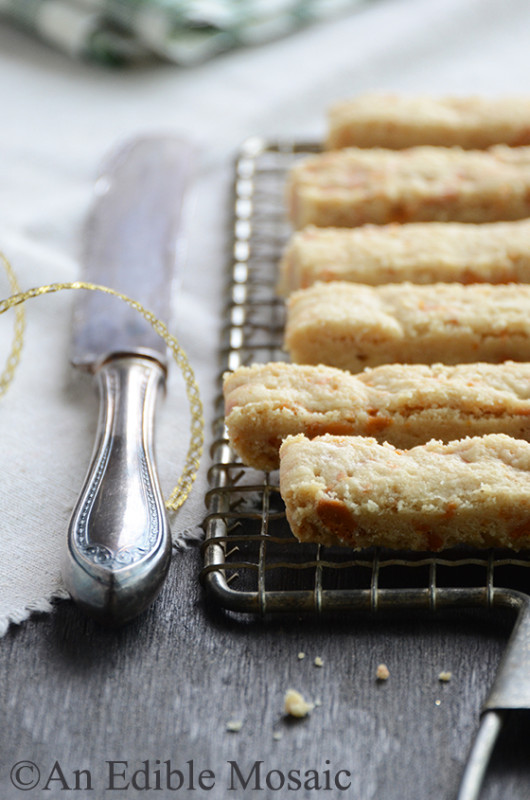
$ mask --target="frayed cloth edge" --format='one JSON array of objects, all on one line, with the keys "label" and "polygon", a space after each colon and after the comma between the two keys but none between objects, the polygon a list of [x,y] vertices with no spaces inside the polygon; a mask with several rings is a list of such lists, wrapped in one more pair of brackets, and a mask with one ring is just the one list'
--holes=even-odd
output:
[{"label": "frayed cloth edge", "polygon": [[[70,599],[70,593],[64,588],[58,588],[47,597],[40,598],[29,602],[22,608],[13,611],[0,616],[0,638],[5,636],[11,625],[19,625],[26,621],[33,613],[50,613],[54,608],[54,601],[65,600]],[[175,532],[172,537],[173,551],[175,552],[182,551],[202,540],[204,533],[200,526],[195,526]]]}]

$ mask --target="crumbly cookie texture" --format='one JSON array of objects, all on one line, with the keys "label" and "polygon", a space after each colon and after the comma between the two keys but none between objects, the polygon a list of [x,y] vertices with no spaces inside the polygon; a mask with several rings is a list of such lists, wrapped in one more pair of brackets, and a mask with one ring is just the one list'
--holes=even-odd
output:
[{"label": "crumbly cookie texture", "polygon": [[280,443],[289,435],[303,433],[310,438],[327,433],[372,436],[379,441],[387,441],[401,448],[409,448],[434,438],[448,441],[466,436],[502,432],[517,438],[530,440],[530,363],[507,362],[500,364],[476,363],[452,366],[437,364],[430,366],[392,364],[366,370],[356,375],[332,367],[300,365],[279,362],[242,367],[225,376],[224,387],[226,422],[232,446],[245,464],[260,470],[278,469]]},{"label": "crumbly cookie texture", "polygon": [[295,717],[300,718],[306,717],[314,708],[314,704],[306,701],[301,693],[293,689],[288,689],[285,694],[284,701],[284,710],[285,714]]},{"label": "crumbly cookie texture", "polygon": [[297,229],[311,224],[321,227],[353,227],[368,223],[382,224],[394,222],[449,221],[476,223],[521,219],[530,216],[530,147],[511,148],[504,145],[498,145],[487,150],[464,150],[460,148],[416,147],[398,151],[379,148],[368,149],[349,148],[321,153],[298,161],[290,170],[287,182],[287,201],[291,221]]},{"label": "crumbly cookie texture", "polygon": [[278,294],[285,296],[298,289],[309,287],[316,282],[341,280],[372,285],[407,281],[418,284],[441,282],[488,283],[530,282],[530,219],[520,221],[477,224],[435,222],[381,225],[364,225],[358,228],[319,228],[311,225],[293,234],[284,251],[279,267]]},{"label": "crumbly cookie texture", "polygon": [[357,372],[365,367],[388,363],[466,363],[478,361],[501,362],[505,360],[530,361],[530,285],[450,284],[413,285],[409,283],[391,284],[375,287],[344,282],[316,283],[312,287],[293,293],[289,298],[284,345],[294,363],[325,364]]},{"label": "crumbly cookie texture", "polygon": [[435,440],[405,452],[367,437],[324,436],[311,440],[302,435],[287,438],[281,447],[280,488],[286,507],[287,518],[294,534],[299,540],[358,548],[381,546],[393,549],[424,550],[436,551],[463,544],[480,548],[493,546],[517,550],[530,546],[530,444],[502,434],[494,434],[481,437],[472,437],[444,444]]},{"label": "crumbly cookie texture", "polygon": [[398,149],[420,145],[449,146],[457,145],[467,149],[486,148],[499,143],[517,146],[530,144],[530,97],[511,97],[493,98],[476,96],[440,97],[417,95],[401,95],[385,93],[369,93],[335,103],[329,109],[326,145],[328,149],[341,148],[350,146]]}]

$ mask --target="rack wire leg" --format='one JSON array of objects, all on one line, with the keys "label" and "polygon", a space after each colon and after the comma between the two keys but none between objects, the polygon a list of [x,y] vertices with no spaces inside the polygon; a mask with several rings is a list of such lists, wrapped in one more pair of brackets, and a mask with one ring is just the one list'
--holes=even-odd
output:
[{"label": "rack wire leg", "polygon": [[504,718],[504,712],[492,710],[484,714],[464,772],[458,795],[456,800],[478,800],[485,775],[492,751],[502,726]]}]

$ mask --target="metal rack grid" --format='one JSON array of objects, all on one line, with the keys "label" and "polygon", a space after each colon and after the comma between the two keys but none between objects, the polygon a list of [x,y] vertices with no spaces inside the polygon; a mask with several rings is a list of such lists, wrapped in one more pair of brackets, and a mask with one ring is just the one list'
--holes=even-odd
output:
[{"label": "metal rack grid", "polygon": [[235,163],[233,248],[226,296],[217,407],[207,501],[208,514],[205,520],[204,565],[200,578],[219,605],[229,610],[265,615],[270,612],[370,611],[399,608],[424,608],[433,610],[441,607],[506,605],[520,609],[526,601],[530,561],[527,555],[502,552],[450,551],[437,555],[426,553],[394,553],[377,549],[362,552],[298,543],[290,532],[279,493],[277,473],[262,473],[242,465],[230,448],[224,425],[221,385],[223,372],[251,363],[286,360],[282,347],[285,305],[275,294],[277,264],[290,230],[284,210],[284,191],[286,172],[296,159],[320,149],[314,144],[270,143],[255,137],[245,143]]}]

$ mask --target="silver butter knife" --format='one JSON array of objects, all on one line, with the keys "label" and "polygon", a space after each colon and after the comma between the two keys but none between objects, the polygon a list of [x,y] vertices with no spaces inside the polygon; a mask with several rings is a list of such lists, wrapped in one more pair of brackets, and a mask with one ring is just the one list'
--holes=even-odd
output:
[{"label": "silver butter knife", "polygon": [[[79,291],[74,306],[72,364],[95,374],[100,394],[100,411],[96,442],[90,466],[70,523],[62,576],[72,597],[86,612],[107,624],[122,624],[142,612],[156,596],[168,571],[172,540],[155,464],[153,441],[155,406],[159,389],[164,383],[167,364],[166,345],[145,319],[123,302],[100,292]],[[95,199],[85,229],[82,279],[110,287],[138,301],[163,321],[168,321],[181,207],[195,152],[189,143],[172,136],[156,136],[131,140],[111,156],[95,186]]]}]

